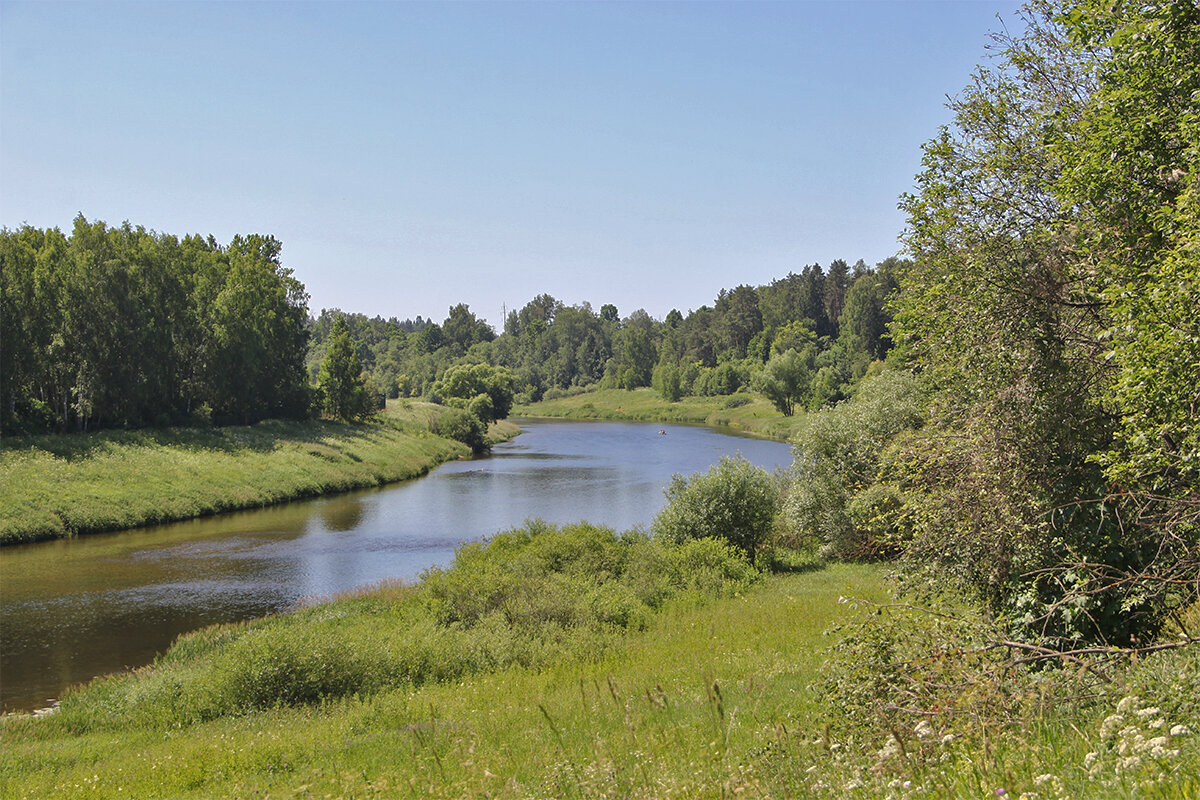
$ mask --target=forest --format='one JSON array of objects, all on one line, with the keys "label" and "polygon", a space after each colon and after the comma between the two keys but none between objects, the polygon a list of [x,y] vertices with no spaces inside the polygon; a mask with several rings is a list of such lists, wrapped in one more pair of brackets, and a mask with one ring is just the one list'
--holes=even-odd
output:
[{"label": "forest", "polygon": [[660,322],[639,308],[623,318],[615,306],[603,303],[597,312],[589,302],[571,306],[545,293],[509,313],[500,336],[462,304],[452,307],[443,323],[413,324],[324,309],[312,325],[312,343],[308,360],[310,374],[315,377],[336,318],[345,318],[361,364],[375,389],[389,397],[424,395],[450,364],[461,362],[489,364],[511,370],[518,402],[532,402],[589,387],[631,389],[651,385],[671,401],[685,395],[727,395],[750,386],[771,359],[794,349],[801,356],[802,406],[815,407],[844,398],[873,361],[882,360],[889,348],[885,302],[905,261],[893,257],[874,267],[837,260],[826,269],[814,264],[760,287],[742,285],[719,291],[713,304],[682,314],[674,309]]},{"label": "forest", "polygon": [[485,364],[509,370],[517,403],[591,387],[632,389],[652,385],[670,401],[686,395],[727,395],[754,387],[768,395],[786,413],[842,400],[890,346],[886,301],[905,262],[893,257],[874,267],[837,260],[824,269],[815,263],[764,286],[720,289],[713,304],[681,314],[673,309],[662,322],[639,309],[622,318],[612,304],[569,306],[545,293],[509,313],[500,335],[462,304],[450,308],[444,321],[386,319],[332,309],[311,318],[303,285],[281,262],[282,244],[271,236],[237,236],[227,247],[195,234],[181,238],[126,224],[113,227],[78,216],[71,234],[28,227],[0,231],[2,329],[0,359],[3,433],[246,423],[268,418],[303,418],[317,413],[350,420],[370,414],[386,398],[426,396],[453,364]]},{"label": "forest", "polygon": [[281,242],[267,235],[237,236],[225,247],[210,237],[160,235],[126,223],[115,228],[77,216],[69,237],[57,229],[22,228],[0,233],[0,432],[83,431],[107,427],[129,428],[170,425],[245,424],[269,418],[299,418],[308,414],[310,403],[304,360],[309,337],[307,299],[302,283],[280,262]]}]

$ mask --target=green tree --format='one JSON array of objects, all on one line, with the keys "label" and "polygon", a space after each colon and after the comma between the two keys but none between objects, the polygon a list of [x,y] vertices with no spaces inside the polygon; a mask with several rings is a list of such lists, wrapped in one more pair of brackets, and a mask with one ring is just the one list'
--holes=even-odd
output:
[{"label": "green tree", "polygon": [[779,412],[787,416],[792,416],[797,404],[804,405],[809,395],[813,375],[812,362],[815,349],[810,345],[805,347],[805,355],[800,354],[794,348],[773,356],[753,380],[752,387],[770,400]]},{"label": "green tree", "polygon": [[1194,102],[1200,87],[1200,10],[1192,2],[1036,2],[1028,9],[1024,35],[997,38],[999,56],[951,105],[956,121],[927,146],[917,194],[905,199],[914,264],[904,270],[896,312],[897,331],[938,398],[937,427],[913,441],[893,468],[907,498],[910,551],[914,564],[961,576],[997,607],[1008,611],[1028,635],[1059,643],[1082,638],[1121,642],[1153,633],[1171,609],[1195,591],[1200,533],[1195,510],[1200,499],[1200,437],[1197,433],[1195,387],[1200,381],[1200,283],[1197,252],[1200,134]]},{"label": "green tree", "polygon": [[[449,367],[431,389],[431,394],[449,404],[464,408],[471,408],[488,415],[480,418],[484,424],[506,418],[512,406],[514,398],[514,376],[504,367],[494,367],[484,364],[461,364]],[[481,394],[487,398],[486,402],[476,400]]]},{"label": "green tree", "polygon": [[686,477],[676,474],[665,492],[669,503],[654,519],[651,527],[654,534],[677,544],[693,539],[713,538],[723,540],[741,550],[752,563],[758,551],[771,535],[776,511],[778,488],[776,481],[770,474],[741,457],[725,456],[707,472]]},{"label": "green tree", "polygon": [[484,321],[479,319],[470,311],[468,305],[460,303],[450,308],[449,315],[442,325],[442,331],[447,342],[456,348],[459,355],[463,354],[474,345],[480,342],[490,341],[495,338],[494,332]]},{"label": "green tree", "polygon": [[338,315],[328,341],[328,347],[318,373],[318,387],[322,411],[331,418],[349,421],[360,419],[373,412],[375,405],[362,379],[360,360],[350,339],[348,327],[343,316]]}]

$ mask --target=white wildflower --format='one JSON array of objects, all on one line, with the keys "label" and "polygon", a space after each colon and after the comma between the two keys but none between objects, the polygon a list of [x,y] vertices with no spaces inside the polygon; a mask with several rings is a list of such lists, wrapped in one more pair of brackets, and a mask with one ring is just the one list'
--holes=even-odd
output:
[{"label": "white wildflower", "polygon": [[1141,758],[1135,755],[1124,758],[1122,758],[1118,764],[1118,772],[1122,771],[1126,771],[1134,769],[1141,764]]},{"label": "white wildflower", "polygon": [[1046,783],[1056,781],[1057,779],[1055,775],[1047,773],[1035,777],[1034,780],[1035,785],[1042,785]]},{"label": "white wildflower", "polygon": [[932,727],[926,719],[921,719],[914,728],[913,731],[919,738],[926,739],[933,735],[934,732]]},{"label": "white wildflower", "polygon": [[1189,726],[1182,724],[1178,724],[1170,728],[1170,736],[1182,736],[1187,735],[1191,732]]},{"label": "white wildflower", "polygon": [[1158,715],[1161,710],[1157,707],[1152,707],[1150,708],[1145,708],[1137,710],[1135,713],[1139,718],[1144,719]]},{"label": "white wildflower", "polygon": [[956,738],[954,734],[948,733],[942,737],[940,741],[942,745],[947,745],[951,743]]},{"label": "white wildflower", "polygon": [[1117,712],[1123,713],[1137,707],[1138,699],[1135,695],[1130,695],[1123,698],[1117,705]]},{"label": "white wildflower", "polygon": [[1089,768],[1096,762],[1098,757],[1098,753],[1094,751],[1087,753],[1084,759],[1084,767]]},{"label": "white wildflower", "polygon": [[1102,739],[1107,739],[1111,738],[1116,728],[1125,720],[1121,714],[1114,714],[1105,718],[1100,727],[1100,735]]},{"label": "white wildflower", "polygon": [[1146,726],[1151,729],[1157,729],[1162,728],[1165,724],[1165,718],[1159,717],[1149,721]]}]

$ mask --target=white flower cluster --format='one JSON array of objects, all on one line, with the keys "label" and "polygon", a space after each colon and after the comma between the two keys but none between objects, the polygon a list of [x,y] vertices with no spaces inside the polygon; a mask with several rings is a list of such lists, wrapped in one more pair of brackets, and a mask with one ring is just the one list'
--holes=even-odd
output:
[{"label": "white flower cluster", "polygon": [[1179,755],[1179,749],[1171,746],[1173,738],[1187,735],[1191,732],[1186,725],[1168,726],[1166,718],[1157,706],[1143,708],[1137,695],[1130,695],[1121,699],[1114,713],[1105,718],[1100,727],[1101,749],[1087,753],[1083,765],[1091,776],[1098,777],[1109,768],[1117,776],[1144,770],[1154,770],[1161,779],[1170,761]]}]

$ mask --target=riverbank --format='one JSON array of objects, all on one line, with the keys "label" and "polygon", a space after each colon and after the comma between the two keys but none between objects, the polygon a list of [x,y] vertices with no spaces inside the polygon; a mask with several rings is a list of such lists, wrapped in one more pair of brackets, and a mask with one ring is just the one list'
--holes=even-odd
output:
[{"label": "riverbank", "polygon": [[[20,543],[162,523],[380,485],[420,476],[439,463],[471,455],[468,446],[431,434],[430,422],[442,407],[420,402],[393,401],[375,423],[349,424],[321,420],[301,422],[266,421],[252,426],[202,429],[162,429],[6,438],[0,446],[0,544]],[[519,431],[513,423],[501,422],[488,431],[495,442],[510,438]]]},{"label": "riverbank", "polygon": [[[829,685],[888,688],[887,650],[854,644],[854,662],[830,660],[858,623],[891,597],[882,567],[823,563],[794,559],[776,574],[757,574],[708,541],[677,548],[583,526],[556,529],[534,524],[462,550],[454,566],[414,586],[386,586],[287,614],[203,630],[183,638],[151,668],[103,679],[67,695],[55,714],[0,717],[0,797],[291,797],[805,797],[1200,797],[1200,737],[1193,735],[1198,716],[1169,716],[1194,661],[1172,651],[1144,658],[1109,692],[1074,702],[1048,704],[1030,721],[981,719],[945,734],[938,708],[914,728],[845,727],[835,722]],[[1133,757],[1120,736],[1148,743],[1160,736],[1156,754]],[[1113,714],[1124,727],[1113,741]]]},{"label": "riverbank", "polygon": [[766,399],[756,394],[742,393],[726,396],[702,397],[686,397],[671,403],[649,387],[632,390],[611,389],[586,392],[513,407],[512,416],[543,417],[588,420],[613,420],[691,423],[725,427],[740,432],[788,442],[803,423],[805,415],[802,411],[791,417],[785,417]]}]

